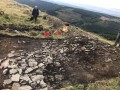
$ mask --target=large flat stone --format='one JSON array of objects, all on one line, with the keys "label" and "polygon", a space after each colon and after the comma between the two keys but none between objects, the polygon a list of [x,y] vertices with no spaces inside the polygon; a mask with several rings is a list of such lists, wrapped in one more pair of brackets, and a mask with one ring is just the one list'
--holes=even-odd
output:
[{"label": "large flat stone", "polygon": [[20,76],[19,74],[15,74],[17,75],[12,75],[11,80],[17,82],[19,82]]}]

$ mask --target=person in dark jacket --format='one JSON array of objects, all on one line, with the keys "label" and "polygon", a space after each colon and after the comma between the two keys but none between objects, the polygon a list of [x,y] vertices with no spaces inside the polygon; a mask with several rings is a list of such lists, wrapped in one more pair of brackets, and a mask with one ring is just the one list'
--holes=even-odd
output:
[{"label": "person in dark jacket", "polygon": [[39,15],[39,10],[37,6],[35,6],[32,12],[32,18],[29,20],[35,20],[35,24]]}]

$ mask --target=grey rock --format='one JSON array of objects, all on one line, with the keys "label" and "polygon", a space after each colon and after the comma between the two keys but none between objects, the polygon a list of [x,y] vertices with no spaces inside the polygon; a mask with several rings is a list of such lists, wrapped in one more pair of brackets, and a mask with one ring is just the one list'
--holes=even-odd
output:
[{"label": "grey rock", "polygon": [[85,51],[86,49],[86,47],[82,47],[81,50]]},{"label": "grey rock", "polygon": [[13,69],[9,70],[9,73],[12,74],[16,74],[17,72],[17,70],[16,69]]},{"label": "grey rock", "polygon": [[107,58],[109,59],[105,60],[106,63],[112,62],[112,59],[111,58]]},{"label": "grey rock", "polygon": [[25,76],[21,76],[20,79],[20,80],[29,81],[30,81],[30,79],[28,75],[23,75]]},{"label": "grey rock", "polygon": [[17,75],[12,75],[11,80],[17,82],[19,82],[20,76],[19,74],[15,74]]},{"label": "grey rock", "polygon": [[64,53],[64,50],[62,49],[60,49],[60,53]]},{"label": "grey rock", "polygon": [[20,84],[18,83],[13,83],[12,88],[11,90],[19,90]]},{"label": "grey rock", "polygon": [[8,56],[10,58],[14,57],[14,54],[13,53],[9,53]]},{"label": "grey rock", "polygon": [[18,66],[23,70],[25,70],[28,65],[25,63],[23,64],[20,65],[22,66]]},{"label": "grey rock", "polygon": [[41,81],[39,80],[35,83],[40,84]]},{"label": "grey rock", "polygon": [[8,68],[12,69],[16,69],[17,68],[17,64],[15,65],[9,65]]},{"label": "grey rock", "polygon": [[38,55],[35,55],[36,58],[40,58],[42,56]]},{"label": "grey rock", "polygon": [[22,58],[21,57],[17,57],[16,60],[22,60]]},{"label": "grey rock", "polygon": [[43,69],[38,69],[37,68],[36,73],[41,75],[42,73],[43,75]]},{"label": "grey rock", "polygon": [[8,59],[3,62],[1,64],[0,68],[7,68],[9,65],[9,59]]},{"label": "grey rock", "polygon": [[30,84],[32,88],[35,88],[37,86],[37,82],[33,82]]},{"label": "grey rock", "polygon": [[44,78],[44,76],[42,75],[33,75],[35,76],[31,76],[32,81],[34,81],[43,80]]},{"label": "grey rock", "polygon": [[28,63],[30,67],[33,67],[38,65],[38,63],[36,62],[30,62]]},{"label": "grey rock", "polygon": [[18,69],[19,74],[21,75],[23,71],[22,69]]},{"label": "grey rock", "polygon": [[53,63],[53,58],[49,56],[47,56],[44,61],[46,61],[44,62],[51,64],[49,63]]},{"label": "grey rock", "polygon": [[34,69],[35,70],[36,70],[40,67],[36,66],[32,68]]},{"label": "grey rock", "polygon": [[92,50],[87,50],[89,49],[85,50],[85,52],[90,52]]},{"label": "grey rock", "polygon": [[27,61],[32,62],[36,62],[35,59],[30,59]]},{"label": "grey rock", "polygon": [[42,64],[41,62],[38,66],[39,68],[40,66],[40,68],[44,66],[43,62]]},{"label": "grey rock", "polygon": [[19,64],[26,64],[26,59],[21,59],[23,60],[18,61]]},{"label": "grey rock", "polygon": [[62,65],[58,62],[55,62],[55,64],[58,68],[59,67]]},{"label": "grey rock", "polygon": [[40,50],[38,50],[34,52],[38,54],[39,52],[40,54]]},{"label": "grey rock", "polygon": [[27,68],[25,72],[27,74],[33,71],[35,69],[31,68]]},{"label": "grey rock", "polygon": [[31,54],[28,54],[27,58],[29,59],[30,58],[35,54],[33,53],[29,53]]},{"label": "grey rock", "polygon": [[40,86],[43,88],[47,87],[47,85],[43,80],[40,82]]},{"label": "grey rock", "polygon": [[11,79],[6,79],[8,80],[4,80],[3,84],[6,85],[8,85],[12,83]]},{"label": "grey rock", "polygon": [[3,69],[3,73],[4,75],[7,74],[8,70],[9,69],[5,69],[4,71]]},{"label": "grey rock", "polygon": [[20,50],[18,51],[23,52],[25,50]]},{"label": "grey rock", "polygon": [[27,85],[26,86],[22,86],[17,90],[32,90],[32,87]]},{"label": "grey rock", "polygon": [[11,90],[9,89],[0,89],[3,90]]},{"label": "grey rock", "polygon": [[23,43],[26,43],[26,41],[23,41]]},{"label": "grey rock", "polygon": [[17,34],[19,34],[21,33],[17,30],[15,30],[13,31]]}]

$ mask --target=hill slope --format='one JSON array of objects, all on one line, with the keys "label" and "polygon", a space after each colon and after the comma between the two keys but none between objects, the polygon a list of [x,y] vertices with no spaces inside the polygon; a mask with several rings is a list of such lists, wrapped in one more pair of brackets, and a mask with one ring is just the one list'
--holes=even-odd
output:
[{"label": "hill slope", "polygon": [[105,38],[109,40],[113,40],[114,41],[118,32],[120,29],[120,18],[115,17],[100,13],[89,11],[82,9],[68,7],[60,5],[49,3],[51,2],[47,2],[36,0],[17,0],[18,2],[26,4],[33,7],[33,6],[37,5],[39,9],[46,12],[51,15],[55,16],[66,22],[72,23],[71,24],[81,28],[85,30],[86,31],[92,32],[104,37]]},{"label": "hill slope", "polygon": [[[107,90],[119,90],[119,78],[111,80],[106,80],[107,79],[119,77],[120,67],[120,50],[108,44],[108,43],[112,43],[96,35],[82,30],[74,26],[70,26],[69,30],[70,31],[66,33],[62,32],[62,35],[55,35],[54,32],[57,29],[62,29],[63,22],[59,19],[44,13],[41,14],[37,23],[27,21],[30,14],[31,8],[26,6],[27,13],[23,13],[22,9],[24,5],[17,3],[12,0],[1,0],[0,3],[2,3],[0,7],[4,7],[5,11],[4,15],[0,16],[0,73],[1,71],[0,78],[1,82],[0,83],[0,89],[21,90],[55,90],[72,85],[76,86],[74,90],[88,90],[95,90],[100,87],[101,84],[104,90],[105,89],[110,88]],[[52,32],[49,37],[44,37],[42,33],[46,31]],[[109,84],[109,87],[102,85],[105,83]],[[9,11],[9,9],[14,11],[11,14]],[[47,15],[47,19],[42,18]],[[105,80],[107,81],[103,81],[97,82],[100,80]],[[19,11],[20,15],[16,12]],[[9,4],[9,8],[6,8]],[[71,90],[70,88],[66,90]]]}]

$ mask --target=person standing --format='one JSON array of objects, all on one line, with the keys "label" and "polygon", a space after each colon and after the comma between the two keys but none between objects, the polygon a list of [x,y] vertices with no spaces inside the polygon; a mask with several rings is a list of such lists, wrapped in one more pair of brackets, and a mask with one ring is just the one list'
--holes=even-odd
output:
[{"label": "person standing", "polygon": [[119,31],[114,45],[117,46],[117,44],[120,48],[120,33]]},{"label": "person standing", "polygon": [[39,10],[37,6],[35,6],[32,12],[32,16],[30,20],[35,20],[35,24],[37,21],[37,19],[39,15]]}]

